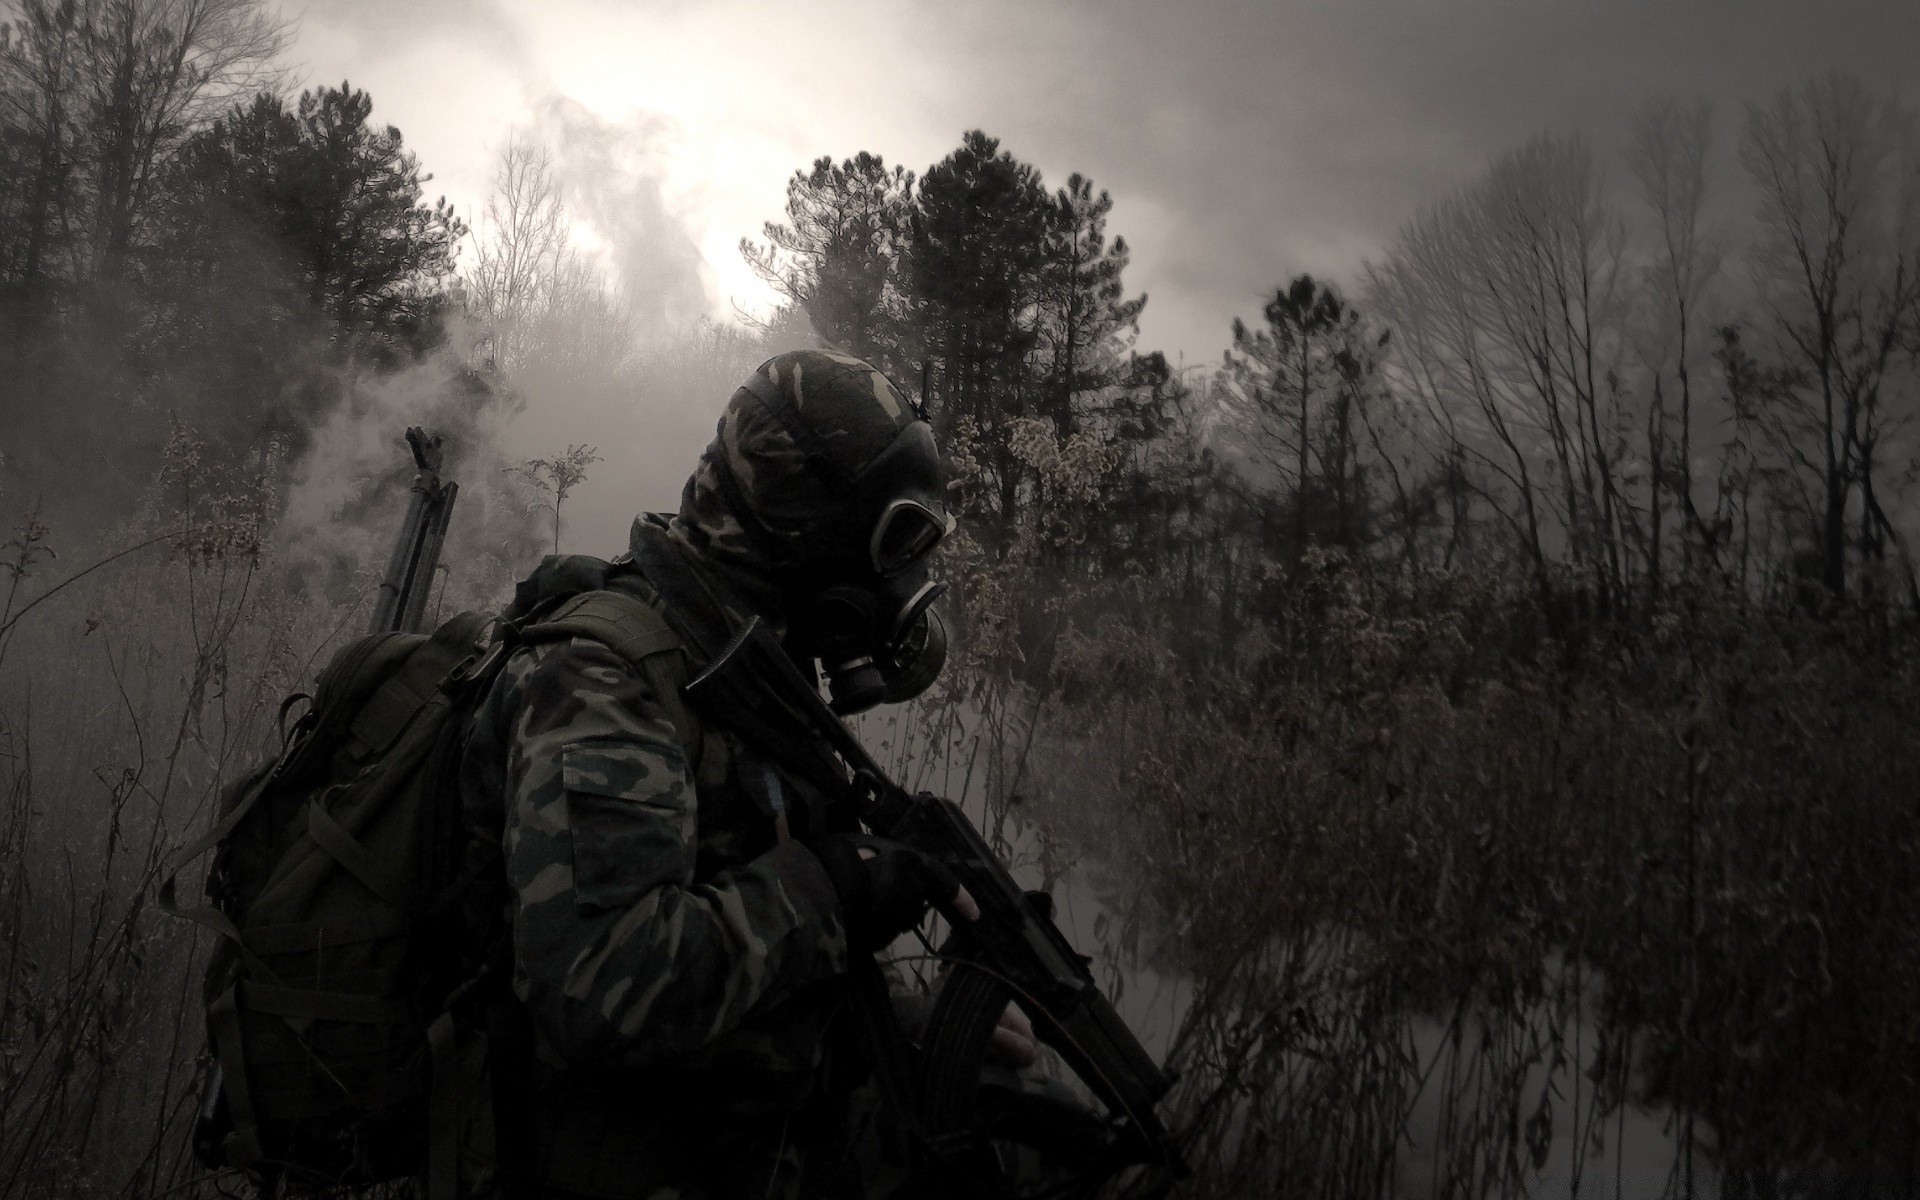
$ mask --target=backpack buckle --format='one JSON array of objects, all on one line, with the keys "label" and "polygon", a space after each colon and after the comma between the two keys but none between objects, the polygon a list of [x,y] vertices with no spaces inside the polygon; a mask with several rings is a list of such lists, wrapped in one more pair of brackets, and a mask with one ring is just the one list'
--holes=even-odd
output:
[{"label": "backpack buckle", "polygon": [[443,690],[454,696],[484,686],[491,680],[510,648],[505,640],[494,640],[483,652],[479,650],[471,653],[450,671],[442,685]]}]

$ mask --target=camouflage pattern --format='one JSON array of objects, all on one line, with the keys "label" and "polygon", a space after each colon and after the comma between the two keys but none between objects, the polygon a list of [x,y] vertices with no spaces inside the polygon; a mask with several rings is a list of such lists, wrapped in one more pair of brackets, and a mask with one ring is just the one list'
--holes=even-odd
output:
[{"label": "camouflage pattern", "polygon": [[[706,456],[686,486],[674,528],[735,586],[770,608],[766,579],[802,565],[807,555],[802,534],[818,518],[834,509],[840,493],[808,460],[807,450],[749,389],[743,386],[731,397]],[[921,416],[880,371],[858,358],[827,351],[811,350],[782,354],[762,364],[755,373],[792,400],[801,419],[816,436],[829,468],[852,478],[901,432]],[[723,459],[753,510],[746,521],[730,507],[714,458]]]},{"label": "camouflage pattern", "polygon": [[[818,860],[797,844],[775,845],[770,825],[750,801],[729,806],[759,829],[731,840],[741,861],[700,861],[699,802],[674,731],[639,672],[597,642],[579,638],[515,654],[479,716],[469,757],[505,766],[499,793],[507,800],[502,841],[508,881],[515,894],[516,988],[562,1063],[593,1061],[610,1067],[642,1066],[710,1049],[755,1011],[778,1005],[800,986],[844,971],[846,950],[836,900]],[[737,833],[725,828],[709,830],[712,838]]]},{"label": "camouflage pattern", "polygon": [[[860,1083],[854,1055],[836,1049],[847,1036],[846,936],[831,881],[808,849],[779,835],[786,819],[795,835],[849,822],[799,779],[779,776],[785,809],[779,820],[768,796],[767,767],[734,735],[708,730],[697,773],[687,764],[681,738],[642,672],[596,641],[577,638],[527,647],[513,654],[470,726],[462,770],[468,822],[481,843],[502,846],[515,953],[514,989],[534,1025],[534,1077],[524,1128],[542,1160],[534,1166],[548,1195],[671,1198],[861,1194],[847,1151],[849,1099]],[[756,373],[793,402],[815,457],[747,387],[732,396],[708,455],[687,485],[669,535],[693,552],[723,624],[737,624],[753,611],[780,623],[781,577],[805,560],[802,530],[834,506],[838,489],[920,416],[879,372],[857,358],[807,350],[770,359]],[[633,572],[601,585],[577,562],[554,558],[520,590],[516,610],[552,591],[619,585],[655,593]],[[745,520],[729,503],[713,460],[723,460],[752,507]]]},{"label": "camouflage pattern", "polygon": [[733,1195],[750,1176],[754,1195],[788,1195],[797,1184],[805,1109],[826,1087],[829,1020],[840,1000],[847,950],[837,900],[819,861],[795,841],[779,842],[771,815],[740,781],[748,753],[730,738],[709,786],[695,786],[676,732],[639,671],[597,641],[574,637],[514,653],[471,725],[462,770],[469,825],[503,847],[515,951],[514,989],[532,1020],[537,1091],[531,1118],[548,1160],[540,1170],[564,1195],[675,1196]]}]

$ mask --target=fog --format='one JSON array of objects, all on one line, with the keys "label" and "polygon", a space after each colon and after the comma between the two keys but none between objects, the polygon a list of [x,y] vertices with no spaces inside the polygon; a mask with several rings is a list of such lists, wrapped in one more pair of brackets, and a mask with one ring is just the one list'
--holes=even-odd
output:
[{"label": "fog", "polygon": [[[0,4],[0,532],[0,1196],[210,1195],[224,1186],[191,1157],[206,943],[152,904],[168,860],[281,737],[282,703],[357,635],[407,501],[409,425],[442,435],[459,494],[431,615],[494,610],[546,552],[619,553],[636,512],[670,510],[739,380],[782,349],[832,345],[880,364],[926,411],[951,471],[958,528],[939,553],[953,654],[934,691],[862,727],[909,783],[960,797],[1022,882],[1053,891],[1064,927],[1143,1044],[1181,1073],[1162,1108],[1196,1166],[1188,1196],[1327,1195],[1803,1194],[1835,1180],[1910,1180],[1920,1139],[1914,980],[1920,977],[1920,733],[1908,718],[1920,691],[1920,120],[1907,89],[1906,6],[1412,4],[1155,4],[339,3],[302,10],[222,0],[212,26],[173,0]],[[150,48],[175,44],[196,69],[170,73]],[[586,465],[563,496],[552,462]]]}]

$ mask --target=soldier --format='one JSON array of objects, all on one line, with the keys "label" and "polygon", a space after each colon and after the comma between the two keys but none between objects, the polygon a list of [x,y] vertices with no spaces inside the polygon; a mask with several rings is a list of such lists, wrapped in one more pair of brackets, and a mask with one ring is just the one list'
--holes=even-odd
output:
[{"label": "soldier", "polygon": [[[541,1195],[599,1197],[858,1195],[848,1098],[868,1075],[846,979],[851,962],[880,950],[939,901],[964,919],[978,911],[945,869],[903,846],[868,836],[829,798],[734,734],[688,713],[672,685],[594,638],[576,636],[516,650],[471,724],[461,770],[467,820],[482,844],[500,846],[513,947],[513,988],[530,1033],[523,1063],[496,1047],[494,1099],[502,1175]],[[795,660],[824,667],[835,711],[852,712],[924,691],[944,662],[945,635],[933,610],[927,556],[951,528],[942,469],[927,422],[876,368],[846,355],[806,350],[770,359],[733,396],[672,520],[637,520],[629,553],[620,560],[550,559],[521,588],[509,617],[535,616],[587,589],[618,590],[660,610],[687,650],[690,671],[751,615],[772,622]],[[1031,1028],[1011,1009],[994,1036],[1004,1060],[1032,1062]]]}]

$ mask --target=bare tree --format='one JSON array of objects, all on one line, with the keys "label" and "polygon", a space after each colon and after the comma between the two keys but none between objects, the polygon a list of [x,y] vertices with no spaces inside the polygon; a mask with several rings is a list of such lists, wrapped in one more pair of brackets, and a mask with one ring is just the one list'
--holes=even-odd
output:
[{"label": "bare tree", "polygon": [[475,263],[466,281],[471,307],[484,328],[490,365],[507,372],[520,365],[537,319],[553,297],[558,279],[567,267],[569,226],[547,149],[515,133],[500,153],[475,248]]},{"label": "bare tree", "polygon": [[149,212],[157,164],[169,148],[241,94],[276,82],[280,72],[272,63],[288,42],[288,23],[259,0],[92,0],[83,19],[93,194],[92,234],[93,274],[108,281],[121,275],[140,220]]},{"label": "bare tree", "polygon": [[1851,78],[1836,74],[1779,92],[1768,103],[1749,105],[1740,158],[1758,188],[1761,235],[1752,258],[1774,353],[1801,377],[1803,387],[1785,390],[1764,423],[1776,452],[1809,490],[1823,585],[1836,598],[1848,594],[1848,516],[1858,519],[1857,552],[1863,564],[1883,561],[1889,541],[1906,557],[1878,492],[1878,475],[1892,441],[1907,433],[1914,403],[1913,350],[1920,310],[1920,150],[1913,116],[1891,97],[1878,96]]},{"label": "bare tree", "polygon": [[60,268],[53,262],[65,242],[60,215],[71,212],[72,166],[78,129],[75,119],[80,34],[72,7],[25,4],[0,31],[0,128],[9,134],[0,182],[0,278],[29,310],[45,291],[44,280]]},{"label": "bare tree", "polygon": [[476,262],[463,281],[469,307],[481,326],[485,355],[490,366],[514,378],[538,377],[544,382],[577,377],[600,378],[617,369],[632,351],[633,325],[626,308],[613,298],[597,265],[573,245],[572,228],[550,151],[543,145],[516,133],[501,151],[476,245]]},{"label": "bare tree", "polygon": [[[1644,271],[1644,302],[1641,306],[1635,348],[1652,382],[1647,432],[1650,473],[1648,500],[1650,588],[1657,594],[1662,578],[1664,493],[1673,492],[1682,522],[1683,572],[1690,567],[1696,545],[1715,555],[1718,535],[1699,514],[1694,493],[1694,363],[1702,348],[1697,329],[1702,298],[1720,270],[1721,253],[1702,228],[1709,187],[1707,161],[1711,143],[1711,105],[1704,100],[1685,102],[1666,96],[1646,101],[1631,118],[1627,160],[1657,227],[1656,252]],[[1667,404],[1669,379],[1678,408],[1670,417]],[[1669,451],[1669,424],[1675,444]]]},{"label": "bare tree", "polygon": [[[274,61],[289,40],[289,22],[261,0],[17,0],[0,8],[13,17],[0,44],[0,125],[30,145],[29,162],[19,163],[20,197],[9,205],[0,241],[17,243],[8,272],[31,289],[56,270],[71,281],[86,275],[109,281],[120,277],[153,209],[159,169],[179,142],[245,92],[276,84],[281,74]],[[66,252],[57,264],[48,257],[58,247]]]},{"label": "bare tree", "polygon": [[1481,494],[1518,537],[1544,589],[1551,538],[1564,546],[1573,567],[1596,584],[1604,600],[1622,598],[1635,551],[1645,555],[1645,529],[1622,484],[1635,426],[1619,373],[1624,227],[1605,195],[1603,176],[1584,138],[1542,136],[1495,160],[1481,180],[1456,197],[1421,210],[1400,232],[1383,262],[1367,267],[1369,305],[1400,339],[1395,379],[1419,399],[1450,452],[1478,468]]},{"label": "bare tree", "polygon": [[570,252],[558,263],[543,311],[528,332],[526,369],[542,371],[547,377],[580,380],[607,378],[632,364],[636,351],[636,325],[631,303],[613,293],[604,276],[595,262],[576,252]]}]

